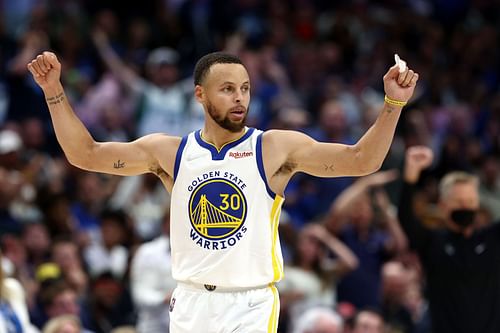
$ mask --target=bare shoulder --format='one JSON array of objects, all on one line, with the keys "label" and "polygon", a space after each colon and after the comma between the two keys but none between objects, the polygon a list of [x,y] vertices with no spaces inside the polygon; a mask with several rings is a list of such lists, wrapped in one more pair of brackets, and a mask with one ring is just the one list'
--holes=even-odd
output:
[{"label": "bare shoulder", "polygon": [[306,134],[298,131],[290,130],[269,130],[263,133],[263,144],[270,147],[278,147],[282,150],[290,152],[300,147],[306,146],[315,142],[316,141]]},{"label": "bare shoulder", "polygon": [[152,145],[160,145],[167,144],[171,145],[180,144],[182,137],[172,136],[162,133],[152,133],[154,134],[149,134],[139,138],[135,141],[143,144]]},{"label": "bare shoulder", "polygon": [[176,153],[182,139],[181,137],[174,136],[170,136],[166,134],[160,133],[155,133],[144,136],[135,140],[134,143],[140,146],[144,149],[152,153],[160,152],[164,154],[167,153]]},{"label": "bare shoulder", "polygon": [[182,139],[181,137],[171,136],[161,133],[157,133],[144,136],[132,142],[132,143],[137,145],[141,150],[146,152],[152,160],[148,168],[150,171],[158,175],[161,171],[165,171],[169,174],[172,174],[175,161],[175,157],[179,148],[180,143]]},{"label": "bare shoulder", "polygon": [[263,158],[265,162],[266,168],[270,175],[291,175],[297,171],[300,161],[296,156],[297,151],[308,147],[315,141],[305,134],[297,131],[287,130],[268,130],[263,135],[263,140],[262,144],[263,148]]}]

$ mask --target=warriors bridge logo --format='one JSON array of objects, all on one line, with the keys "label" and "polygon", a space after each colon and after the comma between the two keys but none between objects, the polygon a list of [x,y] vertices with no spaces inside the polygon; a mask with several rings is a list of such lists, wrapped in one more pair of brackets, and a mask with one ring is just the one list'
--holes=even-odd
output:
[{"label": "warriors bridge logo", "polygon": [[247,229],[244,225],[247,212],[247,202],[239,186],[234,182],[229,179],[219,178],[212,178],[198,184],[192,191],[189,202],[189,216],[192,228],[190,232],[190,237],[198,246],[211,250],[221,250],[235,245],[243,236]]}]

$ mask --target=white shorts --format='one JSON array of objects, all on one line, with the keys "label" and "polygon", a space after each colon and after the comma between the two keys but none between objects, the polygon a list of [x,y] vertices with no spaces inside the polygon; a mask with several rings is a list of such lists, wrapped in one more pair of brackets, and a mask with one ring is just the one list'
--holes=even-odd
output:
[{"label": "white shorts", "polygon": [[232,289],[216,287],[214,291],[212,286],[208,286],[183,283],[179,283],[172,296],[170,307],[170,333],[276,333],[279,313],[279,298],[277,289],[274,285],[243,289]]}]

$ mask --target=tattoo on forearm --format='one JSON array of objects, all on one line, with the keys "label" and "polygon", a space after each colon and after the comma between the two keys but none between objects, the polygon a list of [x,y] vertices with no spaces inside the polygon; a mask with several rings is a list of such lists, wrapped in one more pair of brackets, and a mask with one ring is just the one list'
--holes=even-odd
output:
[{"label": "tattoo on forearm", "polygon": [[62,103],[64,100],[64,94],[62,91],[61,93],[57,95],[52,97],[48,97],[46,100],[49,105],[54,105]]},{"label": "tattoo on forearm", "polygon": [[389,106],[387,106],[386,105],[385,110],[387,113],[392,113],[394,110],[395,109]]},{"label": "tattoo on forearm", "polygon": [[125,162],[123,162],[119,160],[118,161],[113,164],[115,165],[113,165],[115,169],[117,169],[124,168],[125,166]]},{"label": "tattoo on forearm", "polygon": [[324,170],[327,171],[331,171],[333,172],[335,170],[333,164],[327,165],[328,164],[323,164]]}]

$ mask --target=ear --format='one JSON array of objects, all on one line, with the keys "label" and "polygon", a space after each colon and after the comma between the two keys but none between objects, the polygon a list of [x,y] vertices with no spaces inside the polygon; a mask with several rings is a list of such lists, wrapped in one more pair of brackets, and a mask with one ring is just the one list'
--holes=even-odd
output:
[{"label": "ear", "polygon": [[199,85],[197,85],[195,86],[194,95],[196,99],[199,103],[203,104],[205,97],[205,95],[203,87]]}]

